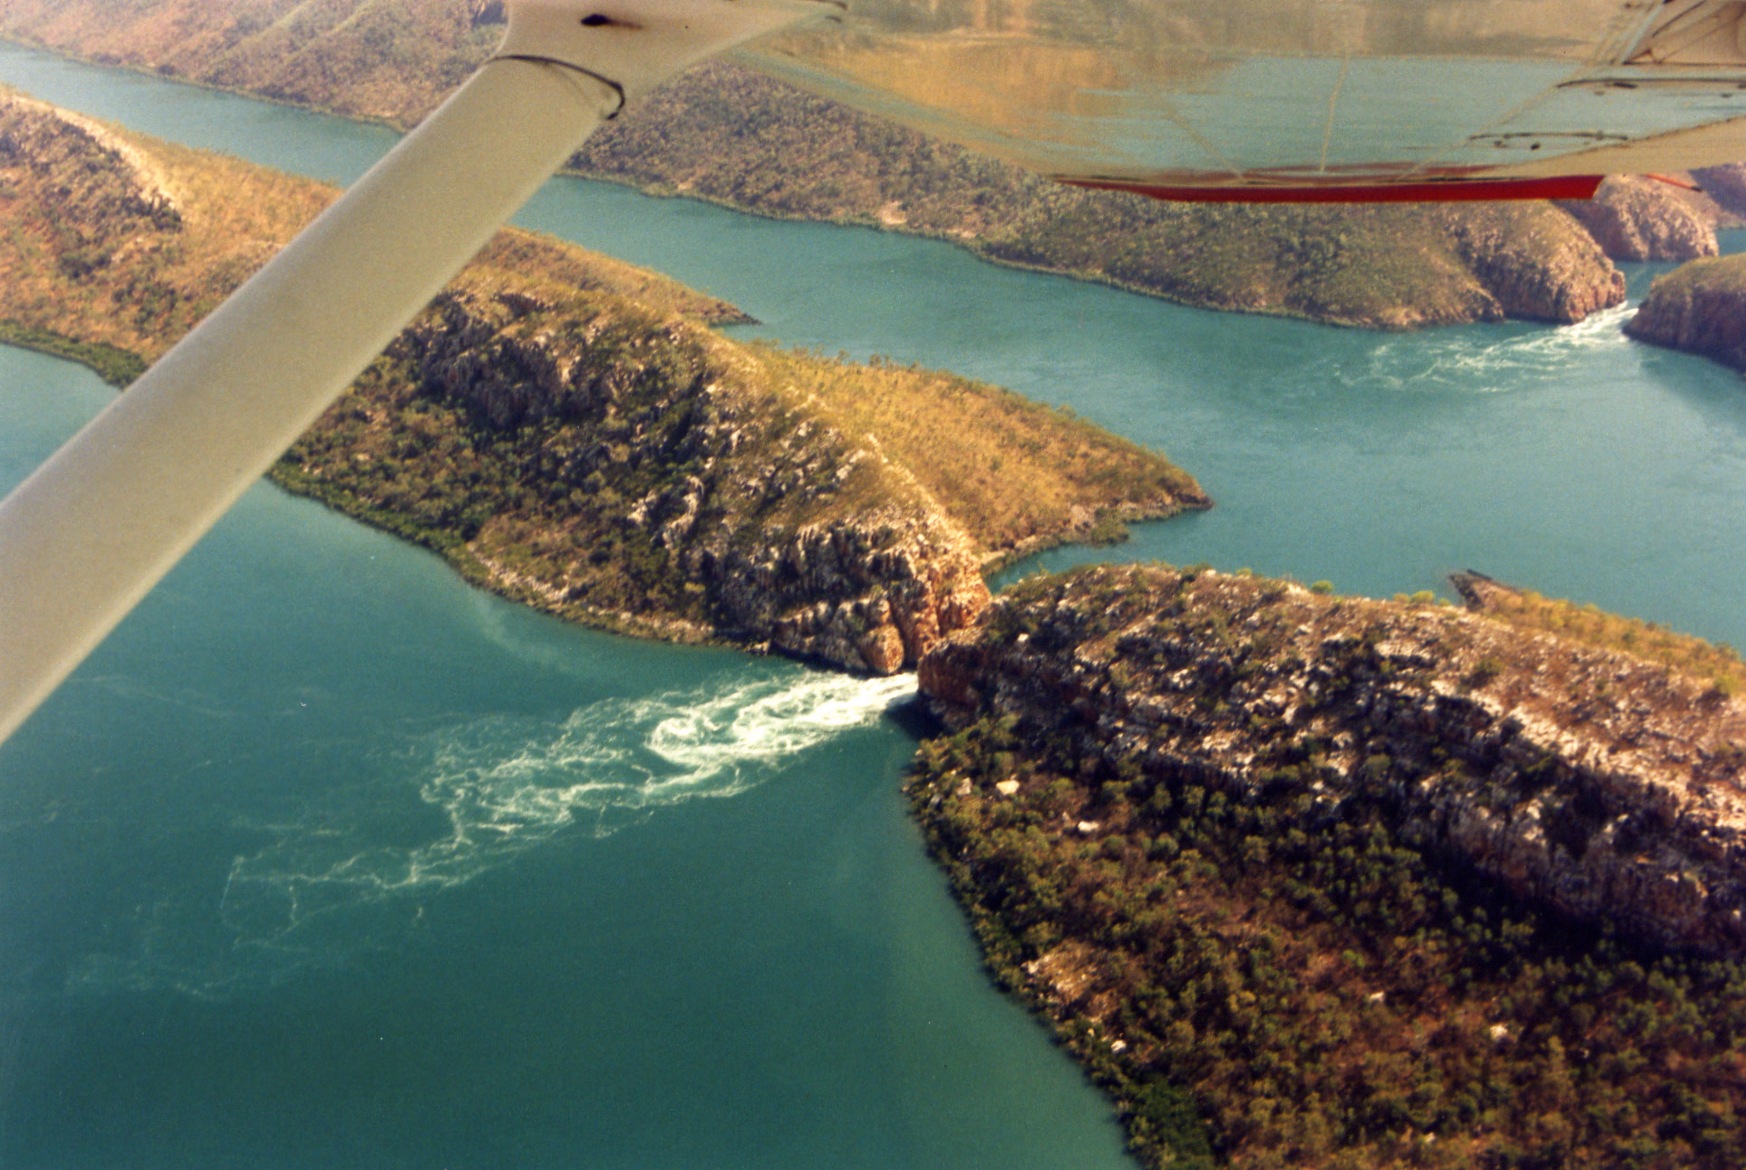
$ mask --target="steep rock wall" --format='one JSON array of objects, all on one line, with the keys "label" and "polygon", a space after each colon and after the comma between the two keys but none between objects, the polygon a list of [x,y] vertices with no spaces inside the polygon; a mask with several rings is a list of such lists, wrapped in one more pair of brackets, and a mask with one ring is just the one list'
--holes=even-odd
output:
[{"label": "steep rock wall", "polygon": [[1590,201],[1563,201],[1559,204],[1588,230],[1610,259],[1621,261],[1682,261],[1718,255],[1717,226],[1735,222],[1735,217],[1700,192],[1688,191],[1659,180],[1638,176],[1609,176]]},{"label": "steep rock wall", "polygon": [[[537,301],[449,293],[390,351],[423,397],[465,411],[479,447],[509,445],[518,477],[538,497],[482,521],[467,542],[491,584],[545,609],[665,636],[722,638],[854,670],[887,674],[913,667],[942,635],[971,623],[989,598],[973,543],[918,491],[904,491],[880,460],[825,426],[799,418],[740,386],[702,340],[677,325],[651,336],[611,319],[555,326]],[[879,493],[891,502],[873,509],[835,506],[865,478],[891,479]],[[515,549],[554,542],[574,550],[527,562]]]},{"label": "steep rock wall", "polygon": [[1656,280],[1640,308],[1625,326],[1627,334],[1639,340],[1708,357],[1746,373],[1746,257],[1732,256],[1715,259],[1694,261]]},{"label": "steep rock wall", "polygon": [[1497,305],[1501,316],[1572,324],[1595,312],[1623,303],[1625,296],[1624,276],[1608,264],[1599,244],[1585,235],[1547,239],[1538,234],[1507,230],[1506,222],[1477,217],[1464,210],[1440,209],[1460,254]]},{"label": "steep rock wall", "polygon": [[1261,801],[1279,786],[1309,786],[1328,810],[1357,793],[1386,801],[1403,836],[1509,886],[1515,893],[1577,919],[1606,920],[1658,944],[1738,957],[1746,952],[1746,709],[1709,685],[1627,657],[1516,630],[1446,608],[1318,597],[1292,584],[1136,567],[1102,570],[1041,584],[995,601],[979,628],[950,638],[921,663],[921,684],[950,720],[1009,717],[1034,741],[1071,737],[1080,756]]}]

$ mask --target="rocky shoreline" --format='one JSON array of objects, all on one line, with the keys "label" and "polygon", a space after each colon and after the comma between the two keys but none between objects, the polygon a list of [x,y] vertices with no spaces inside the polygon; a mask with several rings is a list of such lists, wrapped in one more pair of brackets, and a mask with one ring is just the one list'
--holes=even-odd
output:
[{"label": "rocky shoreline", "polygon": [[[1592,237],[1566,213],[1547,203],[1351,208],[1266,208],[1163,204],[1117,193],[1072,189],[805,93],[734,65],[719,63],[693,70],[607,126],[572,162],[577,172],[658,193],[701,198],[760,215],[863,224],[953,241],[997,262],[1103,282],[1201,307],[1291,316],[1357,327],[1392,329],[1504,319],[1572,321],[1623,299],[1618,275]],[[60,52],[401,126],[413,124],[491,50],[501,29],[501,6],[484,0],[464,6],[426,0],[385,8],[349,2],[283,13],[267,0],[149,0],[118,20],[91,0],[15,0],[0,16],[0,35]],[[387,68],[384,57],[417,67]]]},{"label": "rocky shoreline", "polygon": [[1165,567],[1097,568],[1020,583],[922,661],[920,682],[949,728],[925,745],[909,796],[1000,980],[1035,1006],[1116,1101],[1136,1149],[1150,1165],[1548,1166],[1733,1166],[1745,1148],[1733,1119],[1746,1102],[1739,1055],[1746,1040],[1746,708],[1721,685],[1633,657],[1436,604],[1322,596],[1288,582]]},{"label": "rocky shoreline", "polygon": [[[1195,481],[1155,453],[999,389],[923,369],[837,361],[733,342],[705,325],[738,318],[738,310],[654,275],[559,242],[505,231],[274,468],[279,483],[437,551],[473,582],[569,620],[667,640],[724,642],[880,675],[911,669],[941,636],[972,621],[989,597],[981,572],[994,559],[1209,503]],[[0,99],[0,206],[15,229],[0,250],[0,331],[121,372],[157,355],[335,196],[331,189],[66,117],[39,102]]]},{"label": "rocky shoreline", "polygon": [[1746,255],[1693,261],[1654,281],[1648,296],[1624,328],[1628,335],[1641,341],[1706,357],[1746,374]]}]

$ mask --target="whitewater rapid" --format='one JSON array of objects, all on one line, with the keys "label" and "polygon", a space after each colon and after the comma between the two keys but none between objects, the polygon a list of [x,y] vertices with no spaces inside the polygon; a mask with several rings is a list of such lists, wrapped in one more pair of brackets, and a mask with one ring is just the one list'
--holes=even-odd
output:
[{"label": "whitewater rapid", "polygon": [[[770,779],[804,753],[851,729],[868,726],[915,695],[914,675],[869,679],[798,669],[727,686],[671,690],[635,699],[610,699],[581,706],[559,721],[500,716],[458,720],[401,744],[387,780],[332,789],[293,820],[249,826],[269,840],[262,849],[234,859],[226,873],[211,875],[218,885],[216,926],[191,946],[187,923],[201,908],[171,899],[149,908],[133,948],[87,957],[71,982],[88,990],[169,986],[207,998],[278,982],[299,969],[343,962],[355,949],[387,946],[422,917],[421,898],[468,882],[574,834],[599,838],[688,800],[732,798]],[[405,840],[409,801],[424,805],[434,831],[416,841]],[[187,900],[204,902],[209,892],[190,889]]]}]

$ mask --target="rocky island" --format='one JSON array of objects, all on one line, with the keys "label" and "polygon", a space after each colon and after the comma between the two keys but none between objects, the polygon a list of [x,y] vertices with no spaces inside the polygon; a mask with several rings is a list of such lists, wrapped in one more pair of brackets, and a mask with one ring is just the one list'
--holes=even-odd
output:
[{"label": "rocky island", "polygon": [[1655,280],[1649,294],[1624,328],[1627,334],[1639,340],[1708,357],[1741,372],[1746,372],[1746,254],[1718,258],[1695,260]]},{"label": "rocky island", "polygon": [[[912,666],[942,634],[971,622],[989,597],[981,575],[988,563],[1070,538],[1117,538],[1123,519],[1163,516],[1208,502],[1192,479],[1155,454],[998,388],[887,362],[861,365],[733,342],[706,327],[738,312],[647,272],[519,231],[505,231],[276,467],[279,483],[434,549],[474,582],[570,620],[661,638],[731,642],[884,675]],[[114,130],[19,97],[0,101],[0,206],[11,229],[0,247],[0,336],[87,360],[120,381],[163,350],[335,196],[331,189]]]},{"label": "rocky island", "polygon": [[[1354,326],[1396,328],[1516,318],[1568,323],[1623,301],[1623,281],[1592,236],[1564,211],[1547,203],[1295,208],[1162,204],[1135,196],[1073,189],[797,90],[732,64],[716,63],[688,73],[607,127],[572,161],[579,172],[657,192],[709,199],[758,214],[859,223],[953,240],[992,260],[1088,278],[1208,308],[1285,315]],[[288,5],[272,0],[143,0],[120,11],[100,0],[7,0],[0,4],[0,36],[92,59],[404,126],[415,122],[492,50],[501,32],[502,6],[494,0]],[[1645,212],[1638,208],[1629,219],[1641,231]]]},{"label": "rocky island", "polygon": [[1322,595],[1289,582],[1203,571],[1129,566],[1024,581],[922,661],[921,680],[950,730],[926,745],[909,791],[933,847],[967,906],[995,975],[1034,1005],[1117,1099],[1135,1146],[1153,1165],[1344,1166],[1735,1166],[1746,1153],[1740,1121],[1746,1102],[1746,726],[1738,656],[1688,640],[1674,648],[1683,668],[1606,647],[1621,640],[1654,643],[1653,629],[1478,583],[1488,612]]}]

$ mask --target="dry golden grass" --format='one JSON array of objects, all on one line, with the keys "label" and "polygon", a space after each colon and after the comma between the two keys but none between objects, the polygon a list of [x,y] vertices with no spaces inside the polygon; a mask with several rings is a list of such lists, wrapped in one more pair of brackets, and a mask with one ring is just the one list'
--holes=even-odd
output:
[{"label": "dry golden grass", "polygon": [[1672,631],[1653,623],[1605,612],[1590,604],[1582,605],[1566,600],[1546,598],[1532,591],[1487,590],[1483,616],[1517,628],[1548,632],[1569,640],[1622,653],[1698,678],[1711,681],[1720,692],[1731,695],[1746,689],[1746,665],[1732,646],[1713,644],[1701,638]]},{"label": "dry golden grass", "polygon": [[[75,125],[65,129],[69,175],[34,173],[29,166],[0,167],[0,319],[134,352],[148,360],[158,357],[339,196],[330,186],[111,127],[93,125],[91,133]],[[528,232],[510,228],[500,232],[459,279],[476,290],[510,288],[555,300],[578,290],[609,293],[638,301],[656,310],[713,322],[743,319],[735,308],[651,271]],[[107,262],[73,278],[56,263],[66,248],[65,224],[57,227],[56,202],[67,185],[88,181],[87,166],[134,177],[142,187],[165,195],[182,218],[179,230],[135,218],[105,229],[99,243]],[[0,121],[25,125],[54,116],[40,103],[0,94]]]},{"label": "dry golden grass", "polygon": [[1034,403],[1010,391],[950,374],[878,360],[862,365],[759,345],[750,349],[774,389],[856,442],[864,442],[907,471],[988,554],[1011,554],[1044,540],[1056,540],[1064,528],[1086,532],[1108,513],[1127,520],[1166,514],[1184,507],[1206,506],[1207,498],[1192,478],[1155,453],[1064,412]]},{"label": "dry golden grass", "polygon": [[[516,302],[522,328],[585,335],[591,351],[603,322],[637,320],[623,359],[646,366],[695,343],[708,350],[740,394],[784,416],[772,451],[745,451],[742,461],[769,470],[825,439],[842,456],[798,475],[773,518],[798,524],[851,507],[866,511],[926,496],[988,557],[1005,557],[1077,537],[1115,538],[1124,519],[1167,515],[1207,503],[1197,483],[1162,457],[1065,414],[961,377],[879,362],[863,365],[739,343],[698,328],[698,323],[734,319],[737,310],[659,275],[558,241],[511,230],[502,232],[453,283],[480,304]],[[90,133],[58,123],[45,107],[0,99],[0,123],[17,122],[55,163],[45,169],[24,155],[0,163],[0,324],[15,341],[53,332],[98,352],[106,345],[149,359],[157,356],[337,197],[331,187],[102,126]],[[176,217],[110,213],[110,191],[126,192],[135,181],[176,208]],[[79,214],[56,212],[58,192],[93,175],[105,183],[81,195]],[[66,269],[68,242],[101,259]]]}]

